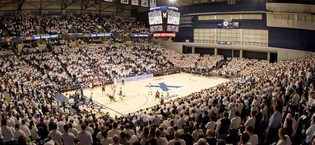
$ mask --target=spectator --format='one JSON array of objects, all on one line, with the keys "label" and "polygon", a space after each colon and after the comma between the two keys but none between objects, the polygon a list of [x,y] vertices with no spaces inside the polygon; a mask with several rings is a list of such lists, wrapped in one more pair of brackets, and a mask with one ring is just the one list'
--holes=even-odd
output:
[{"label": "spectator", "polygon": [[250,136],[246,133],[242,133],[241,137],[240,138],[240,145],[252,145],[252,144],[248,142],[250,138]]},{"label": "spectator", "polygon": [[157,136],[155,138],[157,142],[157,145],[164,145],[168,144],[168,142],[166,138],[165,137],[161,137],[161,132],[158,128],[155,132],[155,136]]},{"label": "spectator", "polygon": [[2,125],[1,129],[3,137],[3,141],[5,145],[14,145],[14,134],[13,130],[15,130],[9,126],[8,126],[7,122],[8,123],[6,119],[2,119],[1,123]]},{"label": "spectator", "polygon": [[216,145],[217,140],[215,136],[214,137],[214,133],[211,129],[207,131],[207,139],[206,140],[209,145]]},{"label": "spectator", "polygon": [[226,139],[227,134],[228,136],[229,128],[231,123],[229,119],[228,120],[228,115],[230,115],[226,112],[222,113],[224,114],[222,120],[219,121],[217,125],[217,131],[216,131],[218,135],[218,138],[221,139]]},{"label": "spectator", "polygon": [[180,137],[180,133],[176,131],[174,134],[174,139],[169,141],[168,144],[169,145],[175,145],[176,143],[180,143],[180,145],[186,145],[186,142],[182,139],[178,138]]},{"label": "spectator", "polygon": [[287,135],[285,135],[285,130],[282,128],[280,128],[278,132],[278,135],[279,139],[277,143],[277,145],[292,145],[292,143],[290,137]]},{"label": "spectator", "polygon": [[108,137],[107,132],[108,131],[106,131],[102,132],[103,139],[99,142],[103,145],[107,145],[113,143],[113,139]]},{"label": "spectator", "polygon": [[275,135],[275,132],[280,128],[281,124],[281,113],[279,111],[279,107],[277,106],[272,107],[274,108],[274,112],[270,118],[269,120],[267,133],[266,136],[266,144],[269,144],[275,142],[277,139]]},{"label": "spectator", "polygon": [[[311,142],[314,137],[315,131],[315,117],[312,118],[312,123],[310,127],[308,128],[307,129],[305,133],[306,134],[305,143],[308,144]],[[279,134],[280,136],[280,131]]]},{"label": "spectator", "polygon": [[92,136],[90,132],[86,131],[86,126],[87,125],[83,124],[81,126],[82,131],[78,133],[78,134],[77,138],[80,144],[85,145],[92,145],[93,142],[91,141],[93,141]]},{"label": "spectator", "polygon": [[20,136],[22,136],[26,137],[25,133],[21,130],[20,129],[19,124],[15,124],[15,128],[14,137],[15,140],[18,140]]},{"label": "spectator", "polygon": [[255,134],[253,134],[253,127],[249,126],[247,127],[246,128],[246,132],[250,137],[249,141],[247,142],[250,143],[253,145],[258,145],[259,143],[259,139],[257,135]]},{"label": "spectator", "polygon": [[68,125],[64,125],[64,133],[62,135],[63,144],[66,145],[75,145],[76,138],[73,134],[69,132],[69,127]]},{"label": "spectator", "polygon": [[62,140],[61,142],[62,137],[62,133],[58,130],[57,129],[57,125],[58,124],[54,123],[53,122],[52,127],[51,129],[53,129],[49,132],[48,137],[52,139],[50,140],[57,142],[59,144],[61,144]]}]

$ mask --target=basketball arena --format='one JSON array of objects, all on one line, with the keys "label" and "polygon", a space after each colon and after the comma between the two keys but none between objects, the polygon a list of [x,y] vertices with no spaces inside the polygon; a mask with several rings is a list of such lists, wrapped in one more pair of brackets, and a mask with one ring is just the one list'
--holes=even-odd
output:
[{"label": "basketball arena", "polygon": [[0,0],[0,145],[276,145],[315,145],[315,0],[93,0]]}]

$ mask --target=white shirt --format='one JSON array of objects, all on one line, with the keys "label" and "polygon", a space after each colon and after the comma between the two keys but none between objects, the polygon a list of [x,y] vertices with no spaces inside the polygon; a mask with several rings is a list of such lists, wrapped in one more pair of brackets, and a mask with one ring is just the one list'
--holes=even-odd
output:
[{"label": "white shirt", "polygon": [[100,141],[104,139],[103,134],[102,136],[102,131],[99,131],[96,136],[96,138]]},{"label": "white shirt", "polygon": [[170,140],[168,143],[168,145],[174,145],[175,142],[179,141],[181,145],[186,145],[186,142],[182,139],[177,140],[173,139],[174,140]]},{"label": "white shirt", "polygon": [[112,138],[105,138],[100,141],[101,145],[108,145],[112,143],[113,143],[113,142]]},{"label": "white shirt", "polygon": [[82,145],[92,145],[93,141],[92,140],[92,136],[90,132],[86,131],[81,131],[78,135],[77,137],[79,141],[81,144]]},{"label": "white shirt", "polygon": [[94,132],[94,131],[92,127],[88,126],[87,125],[86,130],[89,131],[92,135]]},{"label": "white shirt", "polygon": [[290,137],[287,135],[285,135],[285,140],[280,139],[277,143],[276,145],[292,145],[292,143]]},{"label": "white shirt", "polygon": [[2,133],[2,129],[0,127],[0,139],[2,139],[3,138]]},{"label": "white shirt", "polygon": [[78,132],[79,131],[75,128],[69,128],[69,130],[67,130],[75,136],[77,136]]},{"label": "white shirt", "polygon": [[14,139],[14,132],[13,131],[14,129],[8,126],[2,126],[1,131],[2,129],[3,140],[4,142],[13,141]]},{"label": "white shirt", "polygon": [[292,105],[296,105],[295,106],[299,104],[300,99],[300,95],[296,93],[295,95],[294,93]]},{"label": "white shirt", "polygon": [[38,130],[36,126],[33,126],[31,130],[31,135],[32,139],[38,139],[41,137],[37,134]]},{"label": "white shirt", "polygon": [[64,128],[65,122],[61,121],[60,120],[57,124],[59,131],[63,133],[64,132]]},{"label": "white shirt", "polygon": [[182,127],[185,123],[185,122],[184,118],[180,118],[177,123],[178,128],[181,129]]},{"label": "white shirt", "polygon": [[199,130],[194,130],[192,133],[192,135],[195,141],[198,141],[198,135],[203,133],[202,129],[197,129]]},{"label": "white shirt", "polygon": [[216,125],[214,121],[212,121],[208,122],[205,126],[207,129],[207,131],[211,129],[213,131],[215,131],[215,127]]},{"label": "white shirt", "polygon": [[25,125],[23,125],[19,128],[25,133],[26,137],[27,137],[31,136],[31,132],[29,128]]},{"label": "white shirt", "polygon": [[312,125],[307,129],[305,134],[306,134],[305,142],[308,143],[310,143],[312,140],[315,133],[315,125],[314,124]]},{"label": "white shirt", "polygon": [[167,139],[163,137],[155,137],[156,141],[157,141],[157,145],[167,145],[168,143]]},{"label": "white shirt", "polygon": [[26,137],[25,133],[21,130],[15,130],[14,134],[15,138],[14,136],[15,140],[16,140],[22,135]]},{"label": "white shirt", "polygon": [[116,135],[120,136],[120,131],[116,129],[112,129],[108,131],[108,137],[113,137],[116,133]]},{"label": "white shirt", "polygon": [[251,117],[249,118],[248,118],[244,125],[244,126],[249,127],[247,126],[252,126],[254,128],[255,127],[256,119],[255,117]]},{"label": "white shirt", "polygon": [[135,134],[134,130],[130,129],[126,129],[124,132],[127,134],[131,135],[129,136],[135,135]]},{"label": "white shirt", "polygon": [[53,140],[57,141],[57,142],[61,143],[62,135],[63,134],[59,131],[57,130],[53,130],[49,132],[48,137],[49,137]]},{"label": "white shirt", "polygon": [[248,142],[249,143],[251,143],[253,145],[258,145],[259,141],[258,142],[259,139],[257,135],[255,134],[251,135],[250,134],[250,138]]},{"label": "white shirt", "polygon": [[233,129],[239,129],[241,122],[241,118],[238,116],[236,116],[231,119],[231,123],[230,128]]},{"label": "white shirt", "polygon": [[66,132],[62,134],[62,137],[64,145],[75,145],[75,142],[74,142],[76,138],[75,137],[72,133],[68,132]]},{"label": "white shirt", "polygon": [[251,111],[256,110],[257,106],[259,105],[257,100],[253,100],[252,104],[251,105]]}]

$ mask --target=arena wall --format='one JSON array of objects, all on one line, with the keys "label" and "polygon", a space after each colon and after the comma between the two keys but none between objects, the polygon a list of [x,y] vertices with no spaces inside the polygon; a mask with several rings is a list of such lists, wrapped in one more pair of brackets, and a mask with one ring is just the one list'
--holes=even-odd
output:
[{"label": "arena wall", "polygon": [[[203,43],[217,43],[217,39],[218,35],[223,35],[217,32],[224,29],[221,28],[217,28],[217,24],[223,21],[223,19],[200,20],[200,16],[210,15],[209,16],[217,17],[220,15],[230,15],[231,18],[235,15],[243,15],[255,12],[262,15],[261,19],[246,19],[238,18],[232,20],[240,23],[240,29],[247,30],[263,30],[267,31],[267,43],[256,44],[251,42],[250,43],[244,42],[244,36],[241,31],[231,35],[239,35],[239,37],[235,40],[238,45],[244,45],[265,46],[277,48],[283,48],[295,50],[310,51],[315,52],[315,43],[312,38],[315,38],[315,16],[311,14],[315,13],[315,5],[299,4],[273,3],[261,3],[257,1],[244,1],[247,3],[239,2],[235,5],[230,5],[223,3],[214,4],[207,9],[202,7],[206,7],[209,5],[194,5],[190,7],[185,7],[179,8],[184,16],[192,16],[192,22],[188,24],[182,22],[179,31],[176,35],[175,42],[184,42],[188,40],[190,42],[200,43],[200,41],[196,41],[196,38],[201,36],[195,36],[194,30],[198,29],[200,30],[205,29],[212,30],[208,35],[214,39],[206,38],[207,36],[203,39],[208,39],[213,42],[204,41]],[[248,8],[249,6],[253,7]]]},{"label": "arena wall", "polygon": [[[233,50],[233,52],[235,52],[234,50],[239,50],[240,52],[239,57],[243,57],[245,51],[246,52],[258,52],[258,53],[262,52],[267,53],[267,60],[271,61],[270,60],[271,54],[276,54],[277,56],[277,61],[293,59],[309,57],[310,56],[315,56],[315,52],[312,52],[297,50],[288,49],[284,48],[268,47],[254,46],[234,45],[221,45],[210,43],[203,43],[183,42],[173,42],[170,40],[166,41],[158,41],[158,43],[165,47],[170,48],[174,50],[179,53],[183,53],[183,47],[189,47],[193,48],[192,53],[194,53],[194,48],[202,48],[206,49],[213,48],[216,56],[217,53],[218,55],[218,49],[222,49]],[[255,56],[247,56],[251,58]]]}]

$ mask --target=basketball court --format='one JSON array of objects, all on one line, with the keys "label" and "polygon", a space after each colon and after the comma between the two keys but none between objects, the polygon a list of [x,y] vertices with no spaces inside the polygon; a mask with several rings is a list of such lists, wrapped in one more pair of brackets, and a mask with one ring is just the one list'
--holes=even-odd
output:
[{"label": "basketball court", "polygon": [[[155,77],[136,81],[125,82],[123,86],[121,83],[116,85],[115,102],[110,100],[108,95],[113,93],[111,86],[113,85],[107,85],[105,89],[105,93],[103,92],[101,87],[96,87],[92,89],[88,88],[84,90],[84,95],[89,98],[91,96],[91,92],[93,92],[93,101],[98,105],[106,109],[99,109],[103,112],[109,112],[110,115],[114,117],[115,115],[119,116],[134,112],[140,109],[143,109],[154,106],[160,103],[160,99],[155,99],[155,95],[157,91],[163,92],[164,99],[165,103],[171,99],[175,99],[179,97],[183,97],[195,92],[208,88],[213,87],[219,84],[229,81],[229,79],[220,78],[214,77],[207,77],[185,73],[179,73],[171,75]],[[74,93],[74,91],[62,93],[67,97],[69,97],[69,95]],[[149,84],[151,82],[153,96],[148,94],[150,89]],[[120,89],[122,86],[122,93],[124,97],[120,97],[118,94]],[[170,93],[168,99],[166,94],[166,92]]]}]

